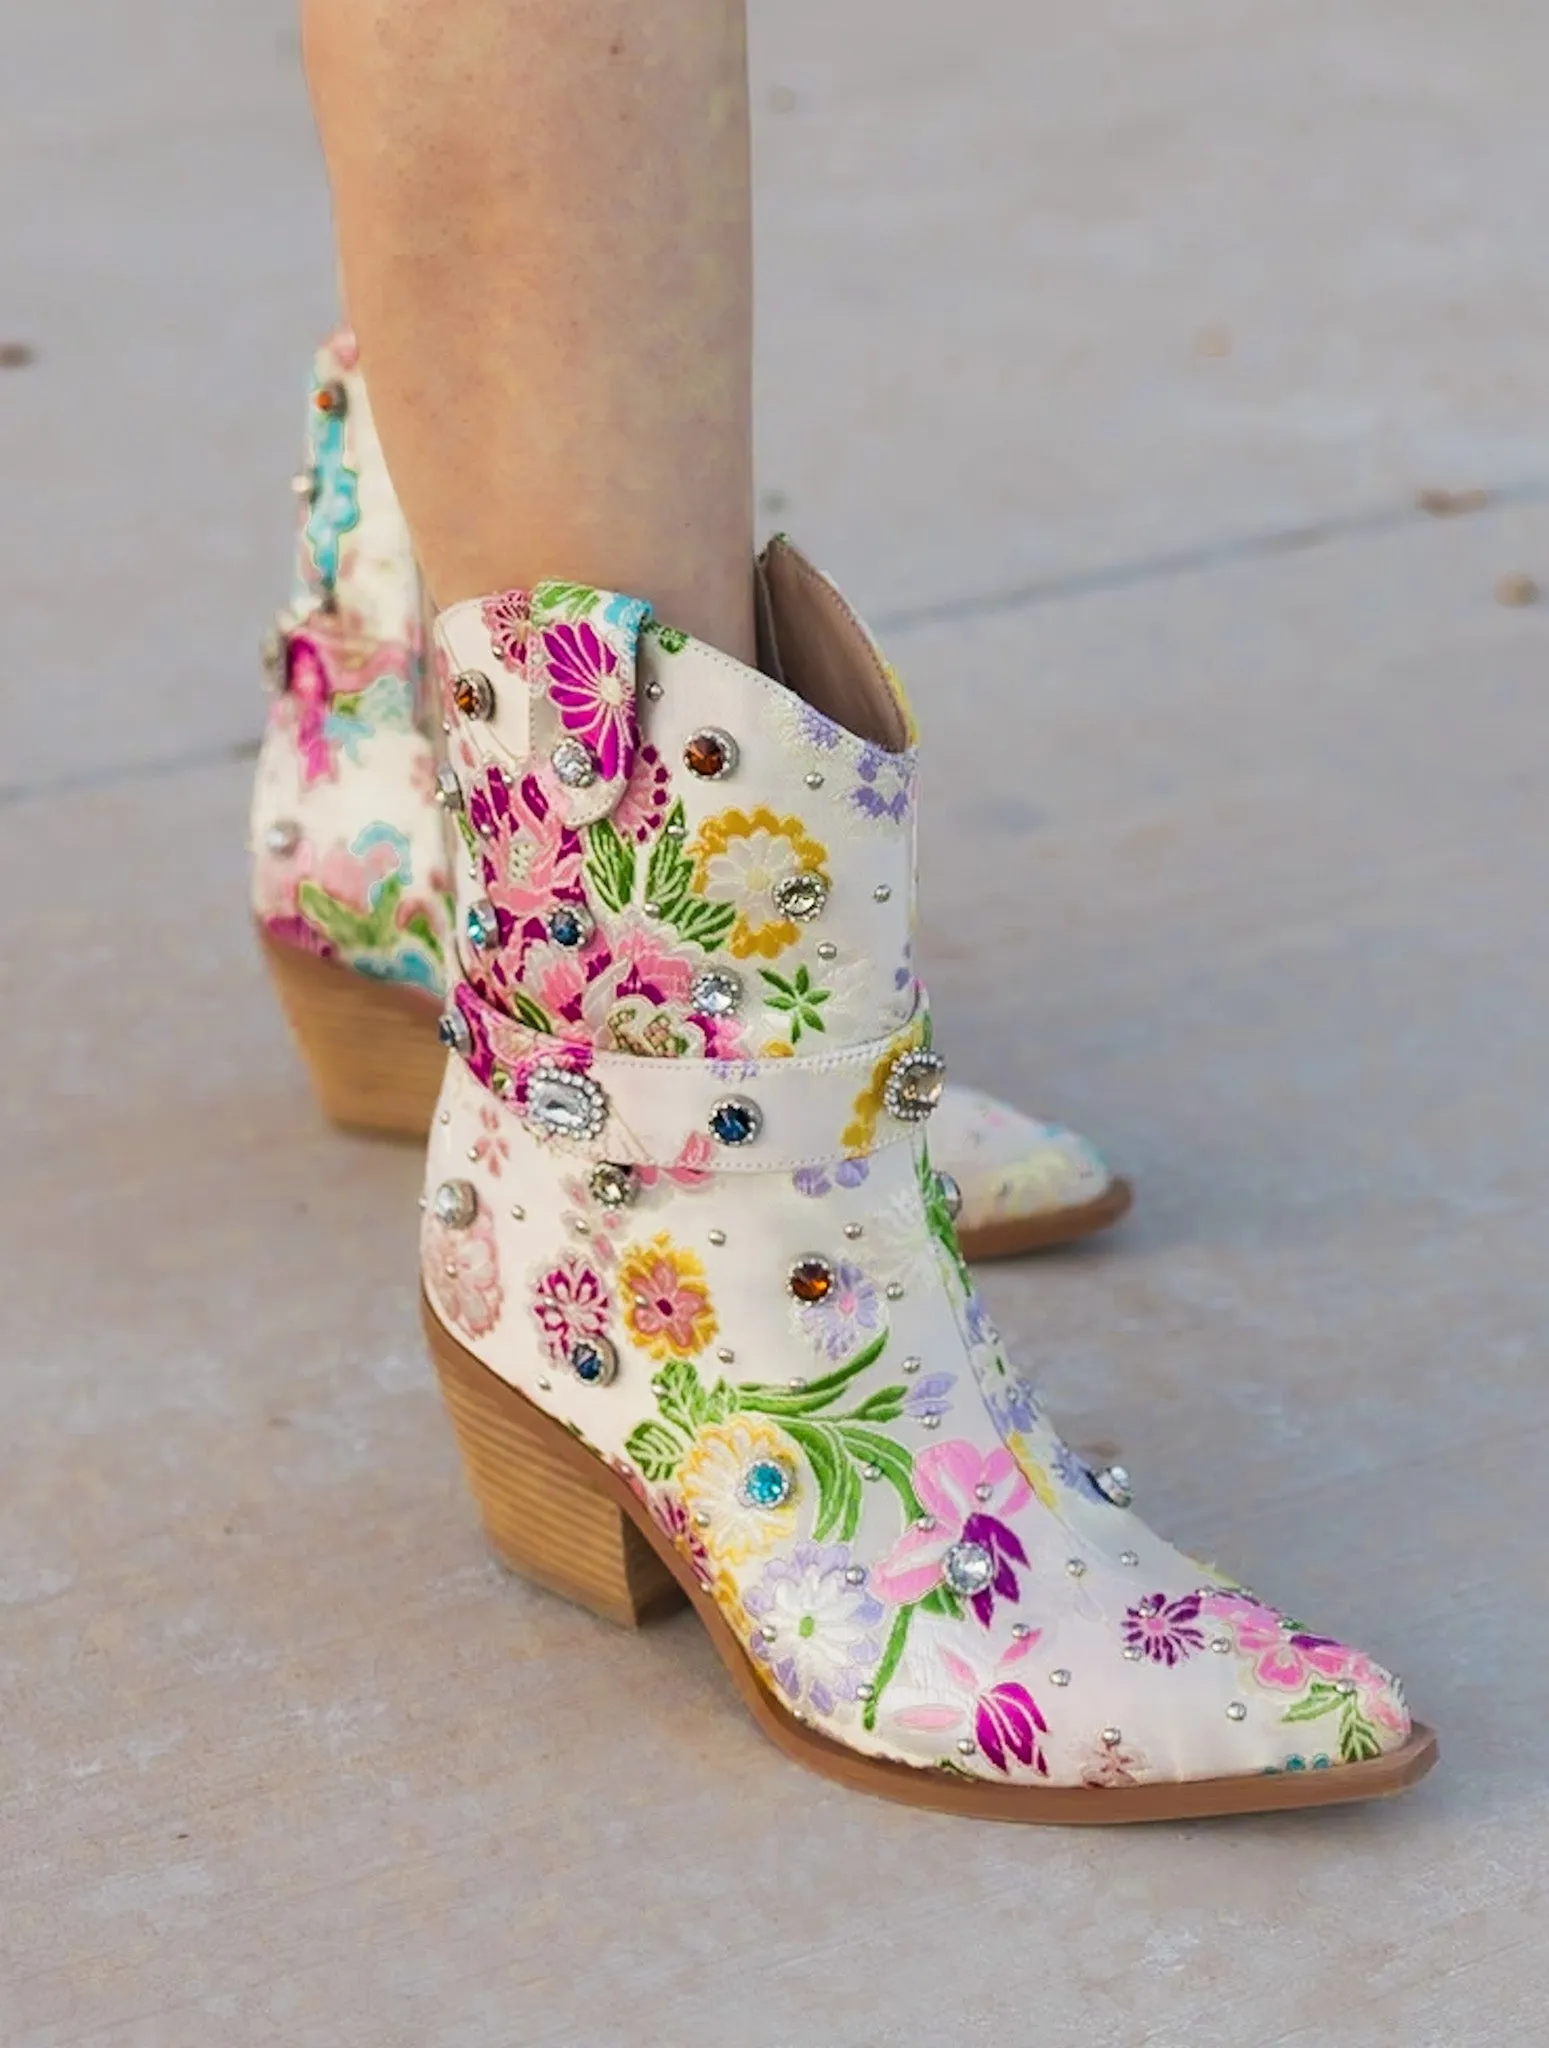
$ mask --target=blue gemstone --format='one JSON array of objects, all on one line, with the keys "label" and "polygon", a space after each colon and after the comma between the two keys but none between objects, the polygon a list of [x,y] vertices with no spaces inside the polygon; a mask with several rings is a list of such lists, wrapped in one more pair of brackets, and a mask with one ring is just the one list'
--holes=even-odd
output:
[{"label": "blue gemstone", "polygon": [[466,927],[470,941],[477,948],[483,949],[498,943],[499,929],[498,917],[492,905],[480,901],[469,908],[466,919]]},{"label": "blue gemstone", "polygon": [[606,1338],[580,1340],[571,1350],[569,1360],[571,1369],[579,1380],[588,1385],[606,1385],[612,1381],[618,1369],[617,1353]]},{"label": "blue gemstone", "polygon": [[729,1146],[737,1146],[750,1142],[761,1128],[762,1118],[755,1104],[742,1099],[729,1099],[716,1105],[709,1119],[709,1129],[720,1142]]},{"label": "blue gemstone", "polygon": [[759,1460],[748,1467],[743,1477],[741,1491],[748,1505],[763,1509],[778,1508],[789,1496],[792,1486],[791,1474],[784,1465],[774,1460]]},{"label": "blue gemstone", "polygon": [[555,944],[565,948],[573,948],[583,944],[588,935],[588,922],[576,909],[565,907],[555,911],[549,921],[549,933]]},{"label": "blue gemstone", "polygon": [[578,1349],[573,1357],[573,1367],[578,1377],[587,1382],[593,1382],[601,1378],[605,1370],[604,1362],[594,1350],[584,1347]]}]

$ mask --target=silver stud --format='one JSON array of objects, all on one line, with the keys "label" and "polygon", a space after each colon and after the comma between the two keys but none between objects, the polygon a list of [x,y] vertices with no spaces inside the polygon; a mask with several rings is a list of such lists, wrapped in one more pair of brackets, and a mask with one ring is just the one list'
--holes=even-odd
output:
[{"label": "silver stud", "polygon": [[926,1120],[940,1101],[946,1079],[946,1062],[940,1055],[921,1046],[901,1053],[892,1061],[884,1086],[883,1096],[885,1108],[898,1120],[912,1123]]},{"label": "silver stud", "polygon": [[438,1220],[449,1228],[462,1229],[471,1225],[478,1213],[478,1194],[472,1183],[466,1180],[445,1181],[437,1187],[432,1202],[433,1210]]},{"label": "silver stud", "polygon": [[633,1203],[639,1191],[639,1181],[635,1170],[630,1165],[605,1161],[593,1166],[588,1179],[589,1191],[593,1199],[606,1209],[623,1209]]},{"label": "silver stud", "polygon": [[597,1139],[608,1122],[609,1104],[603,1089],[588,1075],[571,1071],[546,1058],[538,1062],[529,1077],[525,1112],[526,1122],[548,1135],[584,1141]]},{"label": "silver stud", "polygon": [[918,1356],[912,1355],[905,1358],[901,1363],[901,1371],[907,1376],[913,1376],[919,1373],[922,1368],[923,1360]]},{"label": "silver stud", "polygon": [[659,702],[663,695],[663,685],[657,680],[653,679],[645,685],[645,695],[650,702]]},{"label": "silver stud", "polygon": [[694,1513],[693,1518],[694,1525],[701,1528],[710,1527],[711,1519],[709,1513],[703,1510],[699,1510]]},{"label": "silver stud", "polygon": [[520,1204],[513,1204],[509,1213],[512,1219],[518,1222],[524,1221],[526,1217],[525,1208]]},{"label": "silver stud", "polygon": [[823,787],[825,779],[821,771],[813,770],[807,773],[804,778],[805,786],[810,790],[817,790]]},{"label": "silver stud", "polygon": [[584,1217],[577,1215],[571,1215],[565,1219],[572,1231],[576,1234],[584,1238],[590,1235],[590,1225]]},{"label": "silver stud", "polygon": [[1078,1558],[1073,1558],[1067,1561],[1066,1568],[1068,1575],[1074,1578],[1079,1578],[1085,1575],[1087,1568],[1086,1562]]},{"label": "silver stud", "polygon": [[619,1362],[617,1350],[605,1335],[582,1338],[570,1350],[568,1362],[575,1377],[587,1386],[604,1386],[611,1383],[617,1375]]},{"label": "silver stud", "polygon": [[883,883],[877,885],[873,891],[873,900],[880,904],[891,900],[892,892],[890,885]]},{"label": "silver stud", "polygon": [[450,686],[451,698],[462,716],[481,721],[488,721],[493,715],[495,708],[495,692],[489,677],[480,670],[464,670],[453,676]]},{"label": "silver stud", "polygon": [[448,1109],[444,1109],[439,1112],[438,1120],[440,1124],[445,1125],[451,1123],[451,1111]]},{"label": "silver stud", "polygon": [[493,905],[486,899],[479,899],[469,906],[466,916],[466,928],[470,942],[476,949],[485,950],[497,944],[499,937],[498,915]]},{"label": "silver stud", "polygon": [[1213,1652],[1224,1655],[1232,1653],[1234,1647],[1232,1639],[1227,1636],[1216,1636],[1211,1639],[1210,1647]]},{"label": "silver stud", "polygon": [[709,1243],[716,1248],[723,1247],[727,1241],[725,1230],[717,1227],[709,1230],[707,1234]]},{"label": "silver stud", "polygon": [[1153,1618],[1159,1613],[1163,1603],[1158,1597],[1150,1596],[1139,1602],[1136,1611],[1144,1618]]},{"label": "silver stud", "polygon": [[1132,1504],[1133,1494],[1127,1469],[1120,1464],[1112,1464],[1095,1471],[1093,1475],[1094,1484],[1109,1502],[1119,1508],[1127,1508]]},{"label": "silver stud", "polygon": [[865,1567],[858,1565],[852,1565],[846,1568],[844,1575],[847,1583],[854,1585],[864,1584],[867,1576]]},{"label": "silver stud", "polygon": [[468,1148],[465,1156],[472,1163],[476,1163],[481,1155],[481,1147],[477,1144]]},{"label": "silver stud", "polygon": [[805,1391],[809,1385],[808,1378],[801,1376],[793,1376],[788,1379],[786,1383],[788,1391],[797,1392]]},{"label": "silver stud", "polygon": [[922,1531],[929,1532],[934,1530],[937,1525],[936,1518],[929,1514],[923,1514],[915,1519],[914,1526]]},{"label": "silver stud", "polygon": [[677,842],[683,841],[688,836],[688,828],[685,820],[679,817],[670,817],[663,829],[663,836],[672,841]]},{"label": "silver stud", "polygon": [[1058,1688],[1067,1688],[1071,1681],[1071,1672],[1066,1668],[1061,1667],[1053,1670],[1049,1673],[1051,1683]]},{"label": "silver stud", "polygon": [[757,1632],[760,1639],[766,1643],[771,1643],[778,1639],[778,1630],[773,1624],[761,1624]]},{"label": "silver stud", "polygon": [[988,1502],[993,1496],[993,1486],[986,1482],[979,1482],[974,1489],[975,1498],[982,1503]]},{"label": "silver stud", "polygon": [[869,1682],[862,1681],[857,1687],[857,1698],[863,1702],[868,1702],[876,1697],[875,1686]]},{"label": "silver stud", "polygon": [[828,900],[830,885],[827,877],[816,871],[804,870],[781,879],[774,887],[772,894],[775,906],[782,916],[797,922],[810,922],[821,914]]},{"label": "silver stud", "polygon": [[1336,1681],[1335,1690],[1340,1696],[1348,1698],[1355,1696],[1358,1690],[1357,1682],[1350,1678],[1344,1677]]},{"label": "silver stud", "polygon": [[958,1541],[946,1551],[942,1564],[943,1577],[952,1591],[964,1597],[971,1597],[985,1591],[992,1584],[996,1569],[994,1556],[986,1545],[972,1541]]},{"label": "silver stud", "polygon": [[972,1738],[965,1737],[958,1740],[956,1746],[958,1753],[966,1757],[971,1756],[976,1753],[976,1745]]},{"label": "silver stud", "polygon": [[763,1118],[758,1106],[745,1097],[726,1097],[714,1104],[708,1119],[708,1126],[712,1136],[725,1146],[735,1148],[755,1142],[762,1128]]},{"label": "silver stud", "polygon": [[269,853],[281,857],[287,857],[295,852],[302,839],[302,829],[298,821],[283,818],[270,825],[264,835],[265,848]]},{"label": "silver stud", "polygon": [[305,470],[294,473],[290,479],[290,491],[298,497],[311,497],[315,489],[315,478],[313,472]]},{"label": "silver stud", "polygon": [[940,1426],[942,1418],[939,1412],[931,1412],[921,1418],[921,1427],[928,1431],[936,1431]]},{"label": "silver stud", "polygon": [[464,799],[462,786],[455,770],[449,763],[442,763],[437,769],[435,795],[436,801],[443,808],[450,811],[462,809]]},{"label": "silver stud", "polygon": [[718,1349],[716,1354],[718,1362],[729,1365],[735,1362],[735,1353],[732,1348],[723,1346]]},{"label": "silver stud", "polygon": [[1116,1726],[1108,1726],[1101,1731],[1101,1740],[1104,1746],[1111,1748],[1117,1748],[1122,1741],[1122,1731]]},{"label": "silver stud", "polygon": [[872,1462],[863,1467],[863,1476],[866,1480],[874,1482],[883,1479],[883,1468],[879,1465]]},{"label": "silver stud", "polygon": [[567,735],[556,744],[550,755],[550,764],[557,778],[568,789],[586,789],[598,780],[598,766],[590,748],[573,736]]},{"label": "silver stud", "polygon": [[1123,1647],[1123,1657],[1129,1661],[1139,1661],[1142,1655],[1142,1650],[1136,1645],[1128,1644]]},{"label": "silver stud", "polygon": [[595,933],[595,921],[589,909],[581,903],[562,903],[550,912],[547,922],[548,935],[553,943],[566,950],[573,950],[583,947]]},{"label": "silver stud", "polygon": [[826,962],[831,962],[837,958],[839,948],[833,941],[822,941],[817,945],[816,950],[818,958]]},{"label": "silver stud", "polygon": [[733,971],[722,968],[705,968],[695,974],[690,985],[689,1004],[691,1011],[698,1014],[717,1017],[733,1014],[743,1001],[744,985],[741,977]]},{"label": "silver stud", "polygon": [[885,1296],[889,1301],[896,1302],[904,1298],[906,1291],[902,1283],[895,1280],[888,1283],[885,1289]]},{"label": "silver stud", "polygon": [[454,1004],[443,1011],[438,1019],[437,1030],[439,1040],[448,1050],[464,1058],[468,1057],[473,1048],[473,1035],[471,1026],[463,1010]]},{"label": "silver stud", "polygon": [[1245,1720],[1248,1710],[1246,1704],[1239,1700],[1232,1700],[1227,1705],[1225,1711],[1227,1718],[1236,1723]]},{"label": "silver stud", "polygon": [[551,1390],[552,1381],[546,1376],[540,1376],[536,1383],[540,1391],[547,1393]]},{"label": "silver stud", "polygon": [[1026,1640],[1032,1632],[1029,1624],[1020,1621],[1013,1624],[1011,1632],[1015,1640]]},{"label": "silver stud", "polygon": [[1140,1561],[1138,1552],[1131,1549],[1122,1550],[1119,1556],[1120,1565],[1130,1568],[1138,1567]]},{"label": "silver stud", "polygon": [[720,728],[705,727],[692,734],[685,746],[683,758],[688,771],[699,779],[718,780],[731,776],[738,764],[739,751],[736,741]]}]

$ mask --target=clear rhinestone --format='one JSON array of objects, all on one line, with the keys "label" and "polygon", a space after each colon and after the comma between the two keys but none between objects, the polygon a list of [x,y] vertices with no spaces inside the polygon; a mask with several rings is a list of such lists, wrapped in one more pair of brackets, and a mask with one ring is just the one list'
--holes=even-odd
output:
[{"label": "clear rhinestone", "polygon": [[570,789],[583,789],[592,786],[598,779],[598,767],[591,750],[582,742],[572,736],[565,736],[555,745],[549,758],[554,772],[561,784]]},{"label": "clear rhinestone", "polygon": [[479,1206],[477,1191],[471,1182],[464,1180],[445,1181],[438,1186],[432,1200],[433,1211],[439,1221],[450,1228],[462,1229],[471,1225],[477,1215]]},{"label": "clear rhinestone", "polygon": [[609,1112],[607,1099],[601,1087],[588,1076],[568,1071],[549,1061],[540,1061],[529,1079],[525,1116],[528,1122],[549,1135],[586,1141],[597,1137],[607,1123]]},{"label": "clear rhinestone", "polygon": [[821,914],[828,900],[830,885],[827,877],[815,871],[802,871],[784,878],[775,885],[772,893],[775,906],[784,917],[799,922],[810,922]]},{"label": "clear rhinestone", "polygon": [[818,958],[829,963],[838,957],[838,947],[833,941],[823,941],[818,944],[816,951]]},{"label": "clear rhinestone", "polygon": [[264,835],[265,848],[269,853],[281,857],[287,857],[295,852],[302,839],[302,828],[297,821],[290,819],[281,819],[270,825]]},{"label": "clear rhinestone", "polygon": [[448,763],[442,763],[437,770],[435,796],[438,803],[449,811],[461,809],[464,801],[461,783],[454,768]]},{"label": "clear rhinestone", "polygon": [[499,926],[498,915],[493,905],[486,899],[481,899],[470,905],[466,915],[466,928],[470,942],[477,949],[484,950],[498,944]]},{"label": "clear rhinestone", "polygon": [[592,1168],[588,1183],[591,1197],[605,1208],[618,1209],[626,1207],[635,1200],[639,1187],[638,1178],[633,1168],[625,1164],[603,1161]]},{"label": "clear rhinestone", "polygon": [[952,1591],[966,1598],[984,1592],[992,1583],[996,1570],[993,1554],[985,1545],[971,1541],[958,1541],[947,1550],[942,1565],[943,1577]]},{"label": "clear rhinestone", "polygon": [[964,1199],[960,1184],[952,1174],[942,1171],[936,1175],[938,1192],[950,1220],[955,1222],[961,1214]]},{"label": "clear rhinestone", "polygon": [[1098,1489],[1110,1503],[1120,1508],[1127,1508],[1132,1504],[1133,1496],[1128,1472],[1123,1465],[1112,1464],[1094,1471],[1093,1480]]},{"label": "clear rhinestone", "polygon": [[1228,1703],[1225,1710],[1227,1718],[1235,1722],[1241,1722],[1246,1718],[1248,1710],[1246,1704],[1239,1700],[1234,1700]]},{"label": "clear rhinestone", "polygon": [[718,1227],[712,1227],[707,1234],[708,1242],[714,1247],[719,1248],[724,1246],[727,1241],[726,1232]]},{"label": "clear rhinestone", "polygon": [[1053,1669],[1049,1674],[1051,1683],[1058,1688],[1063,1688],[1069,1686],[1071,1679],[1071,1672],[1065,1667]]},{"label": "clear rhinestone", "polygon": [[453,676],[450,686],[452,699],[458,710],[464,717],[487,722],[493,715],[495,708],[495,691],[490,679],[484,672],[476,670],[464,670]]},{"label": "clear rhinestone", "polygon": [[1224,1655],[1232,1652],[1234,1646],[1231,1638],[1227,1636],[1215,1636],[1210,1641],[1210,1647],[1213,1652]]},{"label": "clear rhinestone", "polygon": [[438,1021],[437,1030],[439,1040],[448,1050],[465,1058],[471,1053],[473,1046],[473,1033],[468,1020],[462,1009],[454,1004],[443,1011]]},{"label": "clear rhinestone", "polygon": [[1122,1741],[1122,1731],[1116,1726],[1108,1726],[1101,1731],[1101,1740],[1105,1747],[1114,1748],[1119,1746]]},{"label": "clear rhinestone", "polygon": [[757,1105],[743,1097],[727,1097],[715,1104],[708,1120],[709,1131],[721,1143],[729,1147],[738,1147],[754,1142],[762,1128],[762,1114]]},{"label": "clear rhinestone", "polygon": [[579,1340],[570,1350],[569,1363],[572,1371],[583,1384],[595,1386],[607,1385],[616,1377],[619,1363],[617,1350],[605,1336],[594,1336]]},{"label": "clear rhinestone", "polygon": [[732,971],[720,968],[706,968],[696,973],[690,985],[690,1009],[697,1014],[717,1017],[732,1014],[738,1009],[743,999],[744,985],[740,976]]},{"label": "clear rhinestone", "polygon": [[922,1368],[923,1360],[918,1356],[912,1355],[905,1358],[901,1363],[901,1371],[908,1376],[913,1376],[919,1373]]},{"label": "clear rhinestone", "polygon": [[928,1118],[940,1101],[946,1079],[946,1063],[939,1053],[920,1047],[899,1054],[890,1067],[884,1087],[884,1104],[891,1115],[904,1122],[920,1122]]}]

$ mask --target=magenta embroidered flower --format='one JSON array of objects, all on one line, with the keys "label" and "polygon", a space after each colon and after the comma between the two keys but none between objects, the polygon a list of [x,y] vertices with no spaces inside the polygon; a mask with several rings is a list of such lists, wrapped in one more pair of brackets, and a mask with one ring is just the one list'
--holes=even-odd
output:
[{"label": "magenta embroidered flower", "polygon": [[640,750],[625,790],[612,815],[613,824],[622,837],[642,846],[657,837],[666,818],[671,785],[670,771],[655,747],[647,743]]},{"label": "magenta embroidered flower", "polygon": [[475,780],[467,793],[467,820],[483,843],[482,872],[488,899],[514,923],[546,917],[559,898],[578,899],[585,850],[578,834],[565,824],[543,775],[531,771],[513,782],[497,765]]},{"label": "magenta embroidered flower", "polygon": [[285,698],[295,720],[295,743],[301,762],[303,788],[336,775],[335,750],[330,746],[326,733],[327,710],[338,685],[320,639],[306,633],[293,633],[286,644]]},{"label": "magenta embroidered flower", "polygon": [[1199,1624],[1202,1597],[1195,1591],[1170,1601],[1160,1591],[1137,1602],[1125,1615],[1122,1632],[1126,1647],[1140,1650],[1146,1659],[1172,1668],[1204,1648],[1205,1636]]},{"label": "magenta embroidered flower", "polygon": [[1048,1733],[1047,1721],[1018,1669],[1037,1647],[1042,1633],[1036,1630],[1013,1642],[987,1670],[969,1653],[937,1643],[911,1674],[913,1699],[886,1716],[896,1726],[948,1736],[966,1725],[979,1750],[996,1770],[1010,1776],[1014,1763],[1046,1777],[1050,1770],[1040,1738]]},{"label": "magenta embroidered flower", "polygon": [[959,1545],[976,1545],[989,1553],[990,1579],[969,1597],[977,1619],[989,1627],[996,1599],[1015,1600],[1020,1590],[1014,1566],[1027,1564],[1025,1549],[1005,1518],[1024,1507],[1031,1492],[1011,1452],[999,1446],[986,1457],[967,1439],[929,1446],[915,1457],[912,1480],[925,1516],[907,1528],[872,1570],[871,1584],[878,1597],[894,1605],[913,1605],[947,1580],[950,1554]]},{"label": "magenta embroidered flower", "polygon": [[493,1220],[483,1212],[466,1228],[453,1228],[441,1223],[427,1210],[423,1244],[423,1267],[429,1289],[450,1323],[468,1335],[481,1338],[494,1328],[501,1312],[503,1297]]},{"label": "magenta embroidered flower", "polygon": [[481,614],[497,657],[508,670],[520,672],[523,665],[531,615],[530,596],[527,592],[513,590],[485,599],[481,606]]},{"label": "magenta embroidered flower", "polygon": [[605,1282],[595,1268],[574,1253],[566,1253],[551,1267],[542,1272],[535,1282],[530,1307],[552,1361],[560,1365],[567,1364],[576,1343],[605,1335],[611,1309]]},{"label": "magenta embroidered flower", "polygon": [[632,668],[622,666],[616,653],[587,620],[574,624],[561,624],[543,629],[541,637],[546,662],[548,693],[566,730],[585,742],[591,749],[603,780],[614,780],[629,770],[637,739],[637,719]]},{"label": "magenta embroidered flower", "polygon": [[708,1549],[682,1495],[674,1491],[663,1489],[651,1497],[636,1478],[630,1481],[643,1496],[654,1519],[691,1565],[702,1585],[709,1587],[714,1577],[714,1570]]}]

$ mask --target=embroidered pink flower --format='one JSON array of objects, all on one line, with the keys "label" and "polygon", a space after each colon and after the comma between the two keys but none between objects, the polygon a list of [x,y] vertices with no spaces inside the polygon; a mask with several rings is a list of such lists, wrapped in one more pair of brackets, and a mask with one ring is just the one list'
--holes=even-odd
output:
[{"label": "embroidered pink flower", "polygon": [[429,1289],[449,1321],[468,1335],[478,1337],[488,1334],[500,1316],[503,1298],[493,1220],[482,1212],[468,1228],[453,1229],[428,1216],[424,1235],[424,1270]]},{"label": "embroidered pink flower", "polygon": [[999,1446],[986,1457],[967,1439],[932,1445],[915,1457],[913,1484],[925,1518],[906,1529],[872,1571],[872,1588],[878,1597],[894,1605],[912,1605],[943,1582],[947,1553],[960,1543],[979,1545],[989,1553],[994,1572],[988,1586],[970,1597],[976,1616],[985,1627],[991,1622],[996,1597],[1014,1601],[1019,1591],[1014,1565],[1027,1565],[1026,1551],[1005,1518],[1019,1511],[1030,1499],[1030,1489],[1010,1451]]},{"label": "embroidered pink flower", "polygon": [[583,740],[591,749],[603,779],[612,781],[628,771],[638,735],[632,668],[622,667],[616,653],[588,621],[561,624],[543,629],[541,637],[546,660],[548,693],[566,730]]},{"label": "embroidered pink flower", "polygon": [[1354,1653],[1338,1642],[1289,1627],[1275,1610],[1243,1594],[1213,1591],[1204,1595],[1203,1611],[1230,1631],[1240,1654],[1254,1658],[1254,1678],[1267,1688],[1299,1694],[1315,1679],[1336,1680],[1344,1675]]},{"label": "embroidered pink flower", "polygon": [[610,1308],[606,1284],[596,1269],[574,1253],[566,1253],[551,1267],[541,1273],[535,1284],[530,1306],[550,1356],[556,1364],[567,1365],[574,1346],[584,1339],[593,1339],[606,1334]]},{"label": "embroidered pink flower", "polygon": [[666,1233],[658,1233],[650,1243],[631,1247],[621,1262],[617,1283],[624,1298],[624,1319],[634,1340],[658,1358],[690,1358],[705,1348],[716,1334],[717,1322],[702,1264],[692,1251],[673,1245]]},{"label": "embroidered pink flower", "polygon": [[715,1148],[708,1136],[692,1132],[686,1137],[674,1162],[668,1167],[642,1166],[637,1170],[642,1187],[650,1187],[665,1179],[684,1189],[699,1189],[709,1186],[713,1180],[713,1161]]},{"label": "embroidered pink flower", "polygon": [[529,772],[513,782],[497,765],[475,779],[467,794],[467,820],[485,845],[482,867],[486,891],[492,903],[515,923],[547,916],[559,898],[578,896],[584,856],[581,838],[563,822],[550,787],[539,772]]},{"label": "embroidered pink flower", "polygon": [[1379,1724],[1401,1738],[1409,1734],[1412,1724],[1399,1682],[1363,1653],[1351,1652],[1344,1676],[1356,1685],[1360,1710],[1369,1721]]},{"label": "embroidered pink flower", "polygon": [[488,1170],[492,1178],[499,1179],[504,1164],[509,1157],[509,1144],[502,1132],[501,1121],[495,1110],[487,1104],[481,1107],[480,1116],[481,1131],[472,1149],[473,1158]]},{"label": "embroidered pink flower", "polygon": [[323,857],[316,874],[317,885],[335,902],[360,915],[368,912],[382,883],[399,871],[399,852],[384,840],[371,843],[363,856],[354,855],[342,844],[335,845]]},{"label": "embroidered pink flower", "polygon": [[947,1735],[968,1721],[978,1748],[995,1769],[1009,1776],[1013,1762],[1047,1777],[1048,1765],[1040,1738],[1048,1733],[1047,1722],[1026,1684],[1016,1674],[1021,1663],[1037,1646],[1042,1632],[1034,1630],[1026,1637],[1013,1642],[987,1674],[976,1667],[968,1657],[942,1645],[933,1658],[939,1669],[943,1697],[898,1709],[888,1717],[898,1726]]},{"label": "embroidered pink flower", "polygon": [[511,590],[484,600],[481,606],[481,615],[497,656],[508,670],[521,672],[530,624],[530,598],[527,592]]},{"label": "embroidered pink flower", "polygon": [[647,743],[640,750],[625,790],[612,815],[613,824],[622,837],[643,845],[657,836],[667,815],[670,792],[670,772],[656,748]]},{"label": "embroidered pink flower", "polygon": [[328,706],[337,686],[319,640],[306,633],[293,633],[287,642],[285,694],[295,719],[295,742],[301,763],[304,788],[336,775],[334,753],[325,735]]},{"label": "embroidered pink flower", "polygon": [[1149,1661],[1174,1667],[1204,1648],[1205,1638],[1199,1623],[1202,1596],[1196,1591],[1169,1601],[1159,1592],[1142,1599],[1127,1611],[1122,1630],[1125,1646],[1140,1650]]}]

